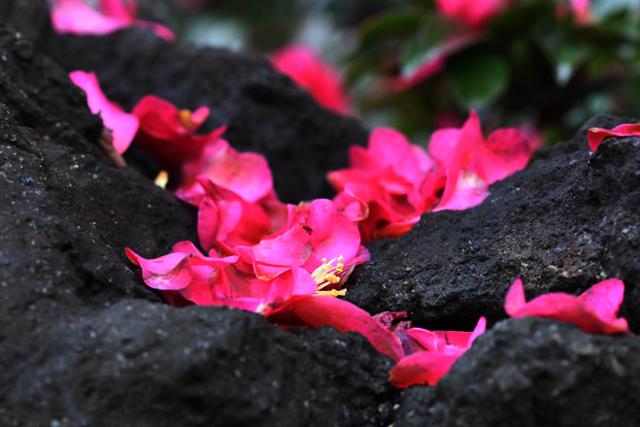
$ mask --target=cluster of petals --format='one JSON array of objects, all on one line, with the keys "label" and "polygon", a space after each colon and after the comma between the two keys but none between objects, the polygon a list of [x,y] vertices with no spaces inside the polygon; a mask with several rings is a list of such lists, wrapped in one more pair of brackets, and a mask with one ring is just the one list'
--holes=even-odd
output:
[{"label": "cluster of petals", "polygon": [[180,151],[180,147],[190,151],[189,140],[181,139],[172,131],[171,120],[146,120],[140,115],[142,129],[153,138],[145,147],[153,153],[164,150],[167,144],[175,143],[173,156],[183,159],[183,179],[175,191],[177,196],[198,208],[198,232],[200,246],[208,252],[203,254],[192,242],[179,242],[170,254],[147,260],[128,248],[126,252],[130,260],[141,269],[142,278],[148,286],[157,290],[173,305],[227,306],[259,313],[282,327],[327,325],[343,332],[357,332],[366,337],[377,350],[397,361],[404,355],[399,338],[367,312],[336,296],[344,295],[343,285],[355,266],[369,260],[369,254],[362,244],[358,224],[329,199],[319,199],[297,205],[283,205],[275,195],[271,173],[264,158],[258,154],[237,152],[219,135],[209,140],[195,158]]},{"label": "cluster of petals", "polygon": [[612,137],[618,138],[634,136],[640,136],[640,124],[635,123],[633,124],[622,124],[617,126],[612,129],[599,128],[595,127],[588,130],[588,143],[592,152],[596,152],[601,143],[607,138]]},{"label": "cluster of petals", "polygon": [[480,204],[489,194],[489,185],[510,175],[526,166],[535,148],[523,132],[512,128],[496,130],[485,140],[477,113],[473,112],[461,128],[447,128],[434,131],[429,144],[429,156],[421,147],[410,144],[406,137],[397,131],[385,128],[375,130],[371,135],[368,148],[355,146],[350,149],[351,168],[329,173],[328,179],[338,193],[335,199],[337,206],[355,220],[359,220],[362,235],[365,242],[383,238],[400,236],[412,228],[419,220],[423,213],[430,211],[466,209]]},{"label": "cluster of petals", "polygon": [[514,318],[529,317],[538,317],[551,319],[572,324],[584,331],[589,333],[610,334],[629,333],[629,327],[627,321],[623,318],[618,318],[618,313],[624,297],[624,283],[617,279],[608,279],[598,283],[580,295],[576,296],[561,292],[544,294],[526,302],[523,284],[521,280],[517,279],[510,288],[506,296],[505,307],[507,314]]},{"label": "cluster of petals", "polygon": [[210,111],[208,107],[202,106],[193,111],[186,109],[180,109],[170,102],[152,95],[148,95],[142,98],[133,109],[132,113],[136,116],[140,123],[139,131],[135,141],[144,150],[150,152],[163,167],[173,173],[181,173],[184,166],[201,158],[206,147],[219,140],[226,130],[225,125],[207,134],[196,134],[210,116]]},{"label": "cluster of petals", "polygon": [[411,327],[411,321],[402,321],[396,324],[394,322],[406,317],[406,312],[386,312],[376,316],[378,320],[396,335],[402,346],[402,355],[390,372],[390,380],[393,385],[400,388],[423,384],[434,385],[446,374],[457,360],[470,348],[477,337],[486,331],[486,319],[482,316],[472,332],[450,331],[430,331],[426,329]]},{"label": "cluster of petals", "polygon": [[54,29],[59,33],[65,33],[81,35],[104,35],[133,26],[147,28],[154,32],[157,36],[170,41],[175,38],[174,34],[166,27],[160,24],[137,19],[137,2],[133,0],[99,0],[97,8],[92,7],[84,0],[52,0],[51,18]]},{"label": "cluster of petals", "polygon": [[326,63],[311,49],[302,45],[294,45],[280,50],[272,55],[271,60],[272,65],[281,72],[289,76],[296,84],[310,93],[321,106],[346,115],[350,110],[350,103],[343,87],[342,78],[336,70]]},{"label": "cluster of petals", "polygon": [[139,122],[136,116],[125,112],[122,108],[108,99],[103,92],[95,74],[91,72],[79,71],[74,71],[69,74],[70,80],[78,87],[84,91],[90,111],[94,114],[99,114],[104,124],[105,128],[109,129],[112,135],[112,145],[119,154],[123,154],[129,147],[135,137],[139,127]]}]

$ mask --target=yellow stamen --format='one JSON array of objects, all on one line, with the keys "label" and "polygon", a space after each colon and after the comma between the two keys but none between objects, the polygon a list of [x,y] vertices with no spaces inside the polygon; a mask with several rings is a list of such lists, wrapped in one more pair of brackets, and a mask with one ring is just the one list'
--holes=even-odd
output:
[{"label": "yellow stamen", "polygon": [[194,124],[192,117],[192,111],[187,109],[183,109],[179,111],[179,118],[182,124],[185,128],[189,129],[193,128]]},{"label": "yellow stamen", "polygon": [[312,276],[317,286],[316,294],[320,295],[337,296],[342,296],[346,295],[346,289],[339,290],[337,289],[325,289],[325,288],[341,284],[342,280],[341,276],[345,269],[344,260],[344,256],[340,256],[329,261],[325,258],[322,259],[322,264],[313,271]]},{"label": "yellow stamen", "polygon": [[169,175],[167,171],[162,170],[155,179],[155,185],[165,190],[169,180]]}]

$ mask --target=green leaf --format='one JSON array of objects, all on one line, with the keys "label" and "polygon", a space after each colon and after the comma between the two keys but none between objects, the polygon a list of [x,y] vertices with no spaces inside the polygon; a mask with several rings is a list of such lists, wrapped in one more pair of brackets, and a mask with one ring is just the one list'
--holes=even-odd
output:
[{"label": "green leaf", "polygon": [[426,19],[422,29],[417,36],[407,42],[404,47],[400,55],[401,75],[409,75],[417,68],[429,60],[437,56],[441,53],[443,43],[446,38],[451,32],[451,25],[447,22],[440,19]]},{"label": "green leaf", "polygon": [[480,108],[491,102],[505,90],[509,79],[509,69],[505,60],[494,54],[483,52],[470,52],[454,59],[447,67],[447,73],[451,80],[456,95],[466,108]]},{"label": "green leaf", "polygon": [[364,23],[360,29],[360,48],[366,48],[381,42],[385,42],[391,38],[404,38],[412,35],[420,28],[422,21],[422,15],[415,12],[401,12],[397,13],[391,13],[375,16]]}]

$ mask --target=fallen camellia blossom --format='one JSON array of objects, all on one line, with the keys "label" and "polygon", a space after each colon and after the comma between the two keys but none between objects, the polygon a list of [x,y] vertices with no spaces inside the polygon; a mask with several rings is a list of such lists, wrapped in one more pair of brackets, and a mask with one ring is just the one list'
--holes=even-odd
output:
[{"label": "fallen camellia blossom", "polygon": [[133,26],[148,28],[154,32],[157,36],[170,41],[175,39],[173,32],[163,25],[136,19],[137,13],[137,5],[135,0],[100,0],[97,8],[93,8],[83,0],[53,0],[51,18],[54,29],[59,33],[67,33],[81,35],[105,35],[121,29]]},{"label": "fallen camellia blossom", "polygon": [[390,381],[395,386],[401,388],[422,384],[434,385],[449,371],[452,366],[471,346],[477,337],[486,331],[486,319],[481,316],[473,332],[443,331],[431,331],[419,328],[400,329],[406,355],[393,367],[390,373]]},{"label": "fallen camellia blossom", "polygon": [[124,112],[120,107],[109,100],[104,94],[94,73],[79,71],[69,73],[69,77],[73,83],[85,92],[89,108],[93,114],[100,114],[105,127],[111,130],[113,146],[119,154],[123,154],[127,150],[134,138],[139,128],[139,121],[134,115]]},{"label": "fallen camellia blossom", "polygon": [[612,129],[598,128],[590,128],[588,131],[588,143],[592,152],[596,152],[601,143],[608,137],[619,137],[640,136],[640,124],[621,124]]},{"label": "fallen camellia blossom", "polygon": [[255,153],[238,153],[225,139],[217,138],[208,142],[198,156],[193,160],[183,164],[182,169],[184,180],[178,193],[180,198],[189,199],[202,190],[196,186],[199,179],[205,178],[217,185],[233,192],[247,201],[254,203],[275,194],[273,187],[273,178],[266,159],[262,155]]},{"label": "fallen camellia blossom", "polygon": [[[337,209],[331,200],[316,200],[311,203],[288,207],[288,218],[284,227],[271,234],[267,234],[269,219],[266,215],[260,217],[257,205],[241,204],[229,190],[223,190],[220,197],[225,201],[217,207],[207,227],[199,224],[200,238],[211,248],[206,262],[216,268],[220,267],[219,254],[224,253],[226,265],[215,272],[209,268],[207,285],[211,290],[207,293],[202,291],[200,282],[193,283],[199,290],[193,291],[190,282],[183,280],[183,270],[193,268],[192,264],[167,263],[165,259],[174,260],[177,251],[183,259],[185,253],[196,255],[198,268],[202,268],[203,258],[191,243],[185,252],[186,243],[174,248],[174,253],[154,260],[145,260],[128,249],[128,256],[143,269],[143,278],[149,286],[158,289],[177,291],[181,297],[199,305],[221,305],[238,306],[238,297],[243,308],[263,313],[276,308],[292,295],[343,295],[345,290],[339,290],[355,266],[368,260],[369,254],[362,245],[357,225]],[[170,288],[163,284],[163,288],[157,287],[158,275],[169,281],[181,279],[179,285]],[[202,182],[207,192],[202,201],[208,200],[211,191],[220,191],[214,184]],[[159,263],[168,268],[161,270],[153,267]],[[211,231],[211,236],[202,236],[206,231]],[[209,301],[202,298],[203,294],[209,295]],[[247,308],[247,301],[251,301],[251,308]],[[197,295],[198,299],[194,300],[192,295]]]},{"label": "fallen camellia blossom", "polygon": [[467,26],[474,28],[478,28],[482,27],[492,18],[507,8],[511,2],[510,0],[435,0],[439,11],[443,16]]},{"label": "fallen camellia blossom", "polygon": [[535,148],[524,133],[516,129],[499,129],[490,134],[486,141],[483,136],[478,115],[473,111],[461,129],[451,128],[438,130],[432,135],[429,146],[430,158],[421,147],[410,144],[404,135],[392,129],[377,129],[371,134],[368,148],[352,147],[350,151],[351,168],[329,173],[328,180],[339,194],[335,198],[336,205],[355,221],[359,221],[363,241],[368,242],[376,239],[399,236],[410,230],[419,220],[423,213],[430,211],[466,209],[480,204],[489,194],[489,185],[510,175],[526,166]]},{"label": "fallen camellia blossom", "polygon": [[203,125],[210,113],[209,108],[203,106],[193,112],[185,109],[180,110],[170,102],[154,96],[144,96],[133,109],[133,114],[140,120],[140,127],[136,140],[142,148],[152,153],[161,164],[173,173],[179,172],[185,163],[198,160],[207,144],[217,141],[226,130],[225,126],[221,127],[206,135],[195,135],[196,131]]},{"label": "fallen camellia blossom", "polygon": [[336,199],[336,204],[356,220],[361,220],[360,228],[364,242],[387,237],[396,237],[406,232],[419,221],[420,215],[436,201],[423,193],[425,180],[434,163],[419,146],[412,145],[402,133],[389,128],[380,128],[373,131],[370,137],[368,149],[358,146],[351,147],[349,152],[351,168],[329,173],[328,180],[339,193]]},{"label": "fallen camellia blossom", "polygon": [[285,48],[275,53],[271,58],[272,65],[281,72],[287,75],[299,86],[307,90],[316,100],[321,105],[342,114],[350,113],[350,103],[344,91],[342,80],[339,74],[310,49],[304,46],[299,45]]},{"label": "fallen camellia blossom", "polygon": [[495,182],[501,180],[526,167],[535,148],[524,133],[514,128],[499,129],[491,133],[486,140],[483,135],[479,118],[476,112],[472,110],[469,118],[460,129],[451,128],[439,129],[432,134],[429,145],[429,152],[439,167],[438,173],[446,177],[444,191],[438,206],[433,210],[460,210],[478,205],[489,195],[488,187]]},{"label": "fallen camellia blossom", "polygon": [[628,333],[629,329],[627,321],[623,318],[616,317],[624,297],[624,283],[617,279],[604,280],[595,285],[577,297],[566,293],[551,293],[539,296],[528,302],[525,299],[524,288],[521,280],[517,279],[512,285],[507,294],[505,304],[505,311],[512,317],[516,318],[533,316],[557,320],[575,325],[586,332],[607,334]]}]

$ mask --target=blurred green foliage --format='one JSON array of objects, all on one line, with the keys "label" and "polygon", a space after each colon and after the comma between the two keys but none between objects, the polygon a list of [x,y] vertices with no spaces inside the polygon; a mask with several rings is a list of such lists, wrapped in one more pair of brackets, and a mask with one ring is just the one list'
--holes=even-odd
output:
[{"label": "blurred green foliage", "polygon": [[172,13],[183,37],[198,42],[224,44],[233,48],[266,54],[286,45],[298,42],[309,44],[342,72],[355,106],[355,114],[373,126],[382,124],[397,127],[414,138],[421,138],[446,121],[452,122],[466,118],[468,108],[476,108],[489,128],[527,123],[541,129],[550,143],[570,136],[583,122],[597,112],[640,117],[640,0],[592,0],[593,22],[579,25],[571,14],[560,16],[557,11],[559,0],[519,0],[489,22],[474,41],[450,55],[440,71],[409,89],[398,91],[389,86],[390,79],[410,74],[426,60],[437,56],[452,37],[472,31],[441,17],[431,0],[287,0],[251,1],[214,0],[209,2],[202,8]]}]

